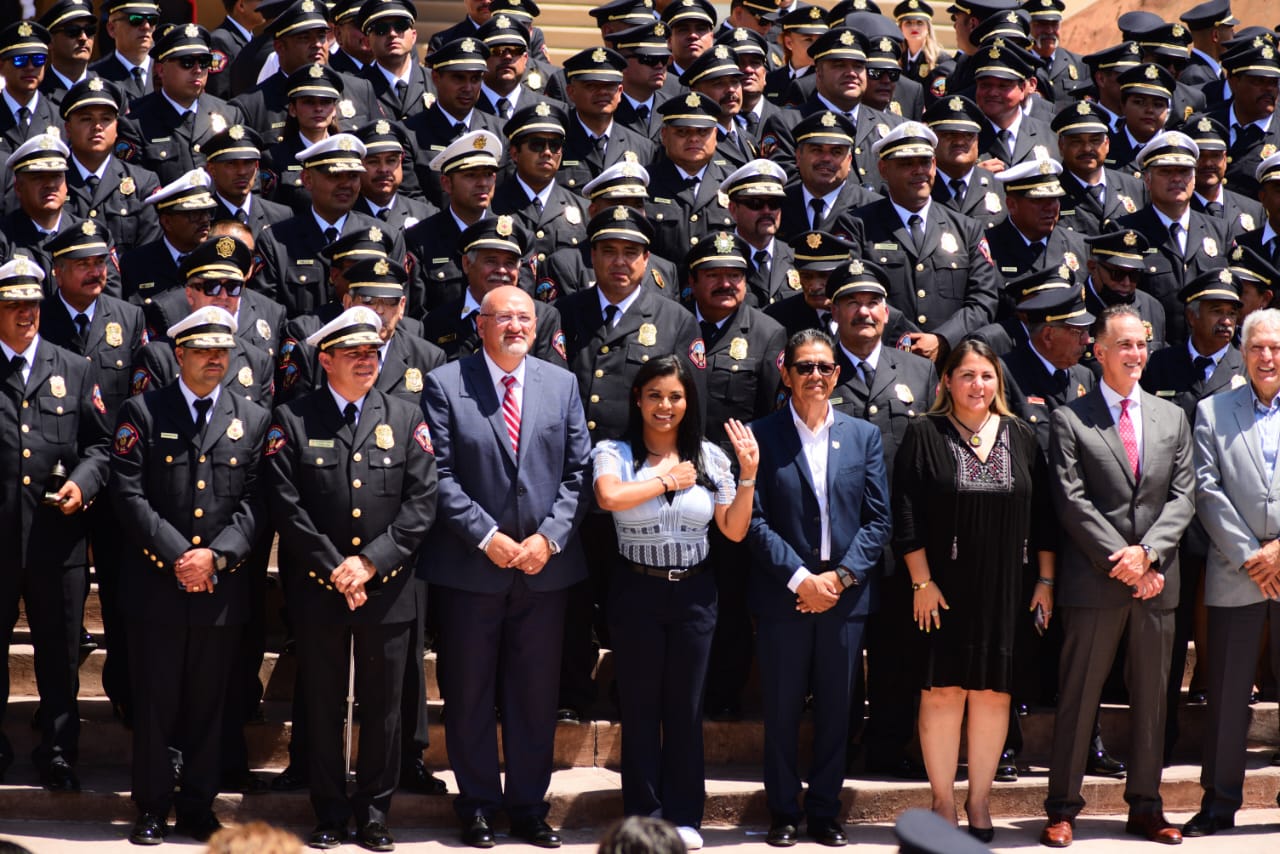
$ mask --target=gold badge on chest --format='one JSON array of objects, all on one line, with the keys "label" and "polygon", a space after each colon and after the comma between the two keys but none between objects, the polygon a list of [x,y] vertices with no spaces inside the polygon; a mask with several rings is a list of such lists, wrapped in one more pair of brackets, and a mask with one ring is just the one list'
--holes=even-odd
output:
[{"label": "gold badge on chest", "polygon": [[420,369],[416,368],[409,368],[405,370],[404,379],[405,386],[408,391],[414,393],[418,393],[422,391],[423,387],[423,375]]},{"label": "gold badge on chest", "polygon": [[748,343],[746,339],[741,337],[736,337],[730,342],[729,351],[730,357],[735,360],[743,360],[747,358],[748,352]]},{"label": "gold badge on chest", "polygon": [[244,426],[242,421],[235,417],[231,422],[226,431],[227,437],[233,441],[237,441],[244,436]]},{"label": "gold badge on chest", "polygon": [[66,383],[64,378],[58,374],[50,378],[49,383],[50,393],[56,398],[64,398],[67,393]]},{"label": "gold badge on chest", "polygon": [[640,345],[648,347],[656,345],[657,335],[657,327],[649,322],[641,325],[638,331],[637,340]]},{"label": "gold badge on chest", "polygon": [[254,381],[252,369],[248,366],[244,366],[237,372],[237,381],[243,386],[248,387],[252,385]]},{"label": "gold badge on chest", "polygon": [[108,322],[105,328],[105,339],[108,345],[112,347],[118,347],[122,345],[123,341],[123,331],[121,325],[116,322]]},{"label": "gold badge on chest", "polygon": [[387,450],[394,447],[395,443],[393,431],[390,425],[386,424],[380,424],[376,426],[374,433],[376,446],[380,449]]}]

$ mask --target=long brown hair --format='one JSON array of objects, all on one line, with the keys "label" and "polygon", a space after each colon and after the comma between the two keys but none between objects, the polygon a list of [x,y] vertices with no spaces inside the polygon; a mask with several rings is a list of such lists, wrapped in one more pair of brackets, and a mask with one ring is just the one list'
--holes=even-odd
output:
[{"label": "long brown hair", "polygon": [[1000,416],[1013,416],[1006,399],[1006,386],[1003,368],[999,358],[987,344],[977,339],[966,339],[953,349],[944,364],[937,397],[929,412],[951,415],[954,409],[954,403],[946,383],[958,367],[968,355],[974,354],[989,362],[993,367],[997,381],[997,388],[990,409]]}]

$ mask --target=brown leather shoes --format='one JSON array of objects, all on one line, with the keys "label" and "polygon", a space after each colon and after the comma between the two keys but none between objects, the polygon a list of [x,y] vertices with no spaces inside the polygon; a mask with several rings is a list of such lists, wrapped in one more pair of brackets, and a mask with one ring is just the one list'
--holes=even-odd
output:
[{"label": "brown leather shoes", "polygon": [[1073,840],[1073,829],[1072,822],[1066,819],[1056,820],[1050,819],[1040,834],[1040,844],[1054,848],[1064,848],[1070,846]]},{"label": "brown leather shoes", "polygon": [[1127,833],[1143,837],[1150,841],[1168,845],[1178,845],[1182,843],[1182,834],[1178,827],[1168,822],[1162,812],[1130,815],[1125,828]]}]

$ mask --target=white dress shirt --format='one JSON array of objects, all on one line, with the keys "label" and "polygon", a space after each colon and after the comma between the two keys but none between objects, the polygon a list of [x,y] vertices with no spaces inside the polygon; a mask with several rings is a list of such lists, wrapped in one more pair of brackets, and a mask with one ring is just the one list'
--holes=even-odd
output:
[{"label": "white dress shirt", "polygon": [[362,395],[358,400],[349,401],[335,390],[331,383],[327,383],[328,388],[338,409],[339,413],[344,413],[348,403],[354,404],[356,408],[356,416],[354,424],[358,424],[367,395]]},{"label": "white dress shirt", "polygon": [[[831,558],[830,516],[827,495],[827,472],[831,428],[834,423],[834,410],[828,402],[826,417],[816,432],[810,430],[791,403],[790,407],[804,457],[810,473],[820,514],[820,536],[819,559],[825,562]],[[800,584],[812,574],[802,565],[793,574],[786,585],[794,593]]]},{"label": "white dress shirt", "polygon": [[20,355],[24,357],[25,363],[22,374],[23,381],[24,385],[28,381],[33,364],[36,352],[40,339],[38,333],[30,345],[22,352],[15,351],[4,342],[0,341],[0,345],[6,362],[11,362],[15,355]]},{"label": "white dress shirt", "polygon": [[[1141,389],[1139,385],[1135,384],[1127,399],[1129,400],[1128,413],[1133,426],[1139,461],[1143,458],[1141,403]],[[1105,380],[1100,380],[1099,386],[1109,411],[1117,427],[1121,416],[1121,400],[1126,398],[1110,387]]]},{"label": "white dress shirt", "polygon": [[[215,406],[220,394],[221,386],[215,386],[211,392],[203,398],[195,394],[185,383],[185,381],[179,376],[179,388],[185,400],[190,414],[194,423],[198,420],[199,414],[194,406],[194,402],[199,399],[207,399]],[[210,408],[210,415],[205,417],[211,417],[212,405]]]}]

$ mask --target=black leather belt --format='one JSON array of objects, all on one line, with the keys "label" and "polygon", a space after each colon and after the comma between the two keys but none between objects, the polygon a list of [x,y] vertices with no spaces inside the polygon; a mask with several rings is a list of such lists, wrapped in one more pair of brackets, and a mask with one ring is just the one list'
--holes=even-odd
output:
[{"label": "black leather belt", "polygon": [[660,578],[675,582],[685,580],[704,572],[709,566],[709,560],[690,567],[655,567],[627,561],[624,563],[630,570],[639,574]]}]

